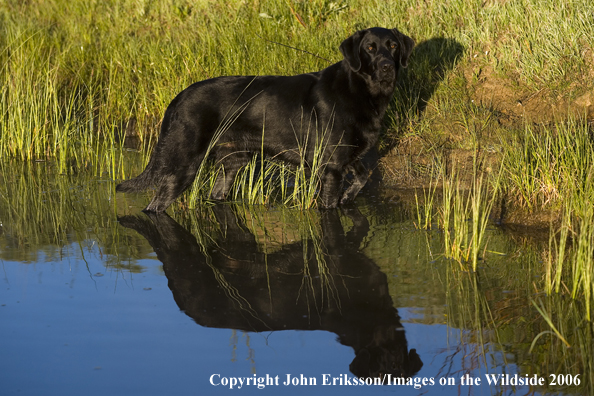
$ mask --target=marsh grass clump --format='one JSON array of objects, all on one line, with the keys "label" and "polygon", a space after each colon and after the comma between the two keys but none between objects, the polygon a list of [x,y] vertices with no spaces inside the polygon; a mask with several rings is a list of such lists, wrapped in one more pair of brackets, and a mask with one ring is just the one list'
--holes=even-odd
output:
[{"label": "marsh grass clump", "polygon": [[[249,205],[279,205],[304,209],[315,208],[319,192],[320,179],[322,168],[315,166],[313,170],[303,162],[296,167],[277,161],[266,159],[257,154],[253,156],[251,161],[238,172],[229,194],[231,201],[237,202],[241,201]],[[189,208],[196,208],[209,202],[209,197],[217,179],[222,172],[222,166],[218,166],[206,160],[203,173],[200,173],[186,199]]]},{"label": "marsh grass clump", "polygon": [[565,201],[569,202],[573,200],[584,201],[592,191],[592,180],[594,173],[594,143],[592,139],[592,131],[588,123],[578,120],[570,120],[569,122],[559,123],[552,127],[538,127],[528,124],[515,135],[502,137],[502,147],[506,154],[503,161],[505,176],[503,180],[503,185],[518,203],[530,209],[537,209],[549,206],[556,207]]},{"label": "marsh grass clump", "polygon": [[486,232],[490,219],[502,199],[506,199],[506,205],[522,207],[525,212],[547,211],[551,220],[549,244],[544,260],[542,287],[547,294],[567,295],[584,309],[584,318],[590,322],[593,302],[594,281],[592,277],[594,270],[594,210],[592,206],[594,199],[594,144],[591,125],[577,119],[547,127],[528,124],[515,135],[507,136],[502,142],[504,157],[488,167],[501,170],[488,173],[484,172],[485,162],[474,157],[472,179],[466,180],[458,167],[440,171],[441,199],[430,198],[435,195],[433,183],[424,193],[424,206],[420,204],[417,196],[417,223],[427,230],[428,221],[437,211],[438,227],[443,239],[444,256],[460,263],[462,268],[469,268],[476,272],[478,263],[489,251],[486,244]]},{"label": "marsh grass clump", "polygon": [[567,294],[573,299],[584,303],[587,321],[591,320],[591,307],[593,302],[594,240],[594,211],[592,204],[594,197],[594,145],[591,126],[587,123],[576,119],[566,123],[560,123],[552,127],[537,128],[527,125],[521,134],[503,143],[507,153],[503,161],[505,176],[502,180],[503,186],[518,203],[530,210],[548,210],[557,214],[551,224],[549,248],[545,268],[545,289],[547,293]]},{"label": "marsh grass clump", "polygon": [[[235,201],[242,201],[250,205],[261,204],[279,204],[302,209],[309,209],[316,206],[320,190],[321,180],[327,165],[326,161],[331,158],[336,146],[329,146],[330,136],[332,125],[323,126],[320,131],[313,113],[304,132],[295,133],[296,144],[294,149],[286,149],[293,151],[298,160],[297,164],[289,164],[267,156],[264,149],[264,140],[267,133],[265,123],[262,128],[262,142],[260,152],[253,155],[251,160],[239,170],[233,181],[228,197]],[[224,163],[217,163],[207,157],[216,144],[245,108],[240,108],[219,126],[206,151],[205,158],[201,163],[187,200],[189,208],[195,208],[210,198],[217,179],[225,176]]]},{"label": "marsh grass clump", "polygon": [[497,184],[489,189],[484,180],[484,175],[475,173],[469,190],[462,189],[460,182],[455,176],[443,178],[443,203],[440,213],[440,220],[443,230],[445,256],[457,261],[461,264],[470,263],[472,270],[476,271],[480,255],[484,255],[486,248],[485,237],[490,215],[497,196]]},{"label": "marsh grass clump", "polygon": [[433,221],[436,214],[435,212],[437,183],[431,182],[428,188],[423,190],[423,198],[420,203],[418,192],[415,190],[416,218],[415,226],[419,229],[430,230],[433,226]]},{"label": "marsh grass clump", "polygon": [[[428,188],[423,190],[423,205],[420,204],[418,195],[415,191],[416,215],[416,227],[420,229],[429,230],[433,229],[433,219],[437,218],[437,226],[443,239],[444,256],[460,263],[464,267],[469,263],[472,270],[476,273],[478,262],[486,252],[486,233],[494,206],[499,197],[501,172],[486,172],[482,169],[484,160],[480,154],[476,153],[473,159],[473,172],[468,181],[462,178],[457,167],[448,168],[441,166],[438,171],[439,179],[431,181]],[[437,194],[438,185],[441,185],[441,192]]]}]

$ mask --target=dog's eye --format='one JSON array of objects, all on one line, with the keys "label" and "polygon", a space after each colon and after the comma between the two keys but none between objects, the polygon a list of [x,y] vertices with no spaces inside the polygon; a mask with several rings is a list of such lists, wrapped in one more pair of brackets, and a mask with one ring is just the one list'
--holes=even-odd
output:
[{"label": "dog's eye", "polygon": [[390,46],[391,49],[395,49],[397,46],[398,45],[394,43],[393,42]]},{"label": "dog's eye", "polygon": [[375,47],[371,45],[370,45],[367,47],[368,51],[373,52],[375,49]]}]

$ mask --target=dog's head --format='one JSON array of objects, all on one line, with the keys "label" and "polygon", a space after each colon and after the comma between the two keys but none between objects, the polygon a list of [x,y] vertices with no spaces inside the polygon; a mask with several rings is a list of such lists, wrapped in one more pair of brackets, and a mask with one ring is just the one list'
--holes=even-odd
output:
[{"label": "dog's head", "polygon": [[408,61],[415,43],[413,39],[403,34],[396,29],[388,29],[376,27],[369,29],[358,31],[341,43],[340,48],[345,60],[353,72],[370,76],[372,81],[391,84],[395,82],[399,68],[406,68],[408,65]]}]

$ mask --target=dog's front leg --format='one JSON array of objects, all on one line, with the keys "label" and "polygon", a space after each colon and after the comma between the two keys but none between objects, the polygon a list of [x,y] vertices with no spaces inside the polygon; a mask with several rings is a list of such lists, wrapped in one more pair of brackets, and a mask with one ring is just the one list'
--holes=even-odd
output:
[{"label": "dog's front leg", "polygon": [[353,179],[352,183],[343,194],[340,200],[340,204],[344,204],[349,201],[353,200],[360,191],[365,185],[369,177],[370,172],[363,164],[361,160],[357,160],[352,164],[347,167],[347,172],[351,171],[353,175]]}]

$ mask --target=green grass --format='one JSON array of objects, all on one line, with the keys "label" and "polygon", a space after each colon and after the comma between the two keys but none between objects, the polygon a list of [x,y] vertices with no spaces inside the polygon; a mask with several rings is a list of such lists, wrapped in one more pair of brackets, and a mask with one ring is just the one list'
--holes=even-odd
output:
[{"label": "green grass", "polygon": [[[583,76],[591,75],[594,28],[591,23],[592,6],[589,1],[574,1],[560,6],[555,1],[487,2],[460,0],[448,3],[407,1],[279,1],[213,3],[206,1],[105,1],[59,0],[22,2],[10,0],[0,4],[0,93],[2,98],[0,155],[28,159],[73,157],[77,143],[84,145],[130,128],[143,139],[156,134],[165,107],[176,94],[192,82],[220,75],[252,74],[292,74],[317,70],[327,66],[327,61],[266,41],[271,40],[306,50],[335,62],[342,58],[337,49],[341,41],[356,30],[371,26],[396,27],[415,38],[418,45],[389,117],[391,138],[417,124],[419,113],[429,106],[430,117],[451,113],[450,120],[461,119],[466,109],[460,106],[460,99],[466,102],[475,82],[467,70],[488,69],[509,80],[509,85],[520,90],[545,91],[552,97],[563,95],[574,97],[591,89],[594,83]],[[387,147],[395,143],[389,139],[382,142]]]},{"label": "green grass", "polygon": [[[589,22],[594,7],[586,0],[563,3],[531,0],[512,2],[458,0],[450,3],[406,1],[278,1],[216,3],[205,1],[84,1],[80,0],[21,1],[11,0],[0,5],[0,157],[24,160],[56,159],[62,172],[72,172],[89,166],[110,173],[114,179],[134,177],[112,167],[125,134],[136,134],[147,155],[158,133],[162,113],[173,97],[192,82],[221,75],[293,74],[323,69],[328,61],[271,42],[278,42],[308,51],[334,62],[342,59],[337,45],[356,30],[371,26],[397,27],[418,43],[386,118],[387,129],[379,144],[385,152],[398,144],[403,137],[416,135],[431,146],[471,148],[491,144],[495,103],[472,103],[473,93],[487,73],[508,82],[509,90],[524,98],[526,92],[546,93],[546,98],[574,98],[593,89],[594,79],[582,78],[593,75],[594,26]],[[303,207],[311,206],[318,181],[301,183],[299,174],[293,176],[303,188],[291,198]],[[240,193],[252,201],[269,202],[269,197],[255,198],[253,190]],[[503,130],[506,138],[518,136],[515,130]],[[524,177],[521,171],[509,177]]]},{"label": "green grass", "polygon": [[591,180],[594,175],[594,143],[592,139],[592,129],[587,123],[575,120],[564,123],[560,123],[552,127],[536,127],[527,123],[519,134],[511,136],[502,137],[502,148],[506,154],[504,162],[505,176],[502,182],[509,192],[520,204],[532,209],[536,209],[548,206],[560,206],[565,203],[576,200],[581,201],[588,199],[593,191]]},{"label": "green grass", "polygon": [[[316,206],[320,189],[321,178],[326,166],[324,159],[330,157],[327,150],[334,150],[335,146],[328,146],[330,130],[330,125],[323,126],[318,130],[317,122],[313,119],[308,123],[307,130],[295,135],[297,142],[296,153],[300,162],[294,166],[264,156],[264,142],[266,131],[265,124],[262,131],[262,146],[259,154],[254,154],[251,160],[239,170],[227,195],[227,200],[240,201],[250,205],[280,203],[287,206],[293,206],[302,209],[309,209]],[[187,197],[188,207],[194,209],[203,204],[208,200],[217,179],[226,175],[224,165],[207,160],[201,164],[191,190]],[[245,107],[232,114],[217,130],[206,151],[206,157],[217,143],[219,139],[243,111]],[[313,148],[313,155],[308,159],[307,147]]]},{"label": "green grass", "polygon": [[[594,145],[591,126],[576,119],[550,126],[535,126],[527,123],[518,135],[501,136],[501,146],[505,155],[498,159],[499,172],[485,172],[486,165],[475,154],[470,174],[460,174],[461,167],[446,168],[442,166],[432,173],[441,175],[429,184],[422,204],[416,199],[417,224],[423,229],[430,229],[436,212],[438,229],[443,237],[443,255],[460,263],[462,268],[472,269],[476,273],[479,260],[484,259],[488,249],[485,232],[495,204],[506,198],[506,204],[521,206],[528,217],[531,212],[547,212],[552,220],[550,226],[550,240],[543,267],[543,288],[547,294],[565,295],[583,305],[586,321],[592,321],[591,308],[593,304],[594,280],[592,276],[594,272],[594,210],[592,206],[594,199]],[[436,182],[441,184],[442,193],[439,199],[435,199]]]},{"label": "green grass", "polygon": [[[478,169],[479,161],[475,155],[473,172],[469,181],[463,180],[454,167],[449,174],[447,169],[440,167],[437,173],[439,178],[423,191],[423,200],[419,201],[416,191],[415,198],[416,227],[425,230],[438,229],[442,236],[443,244],[443,254],[446,258],[455,260],[464,268],[471,269],[476,273],[479,260],[482,259],[487,250],[486,231],[494,204],[498,198],[499,182],[500,175],[486,174]],[[438,183],[441,185],[441,194],[437,196]]]}]

